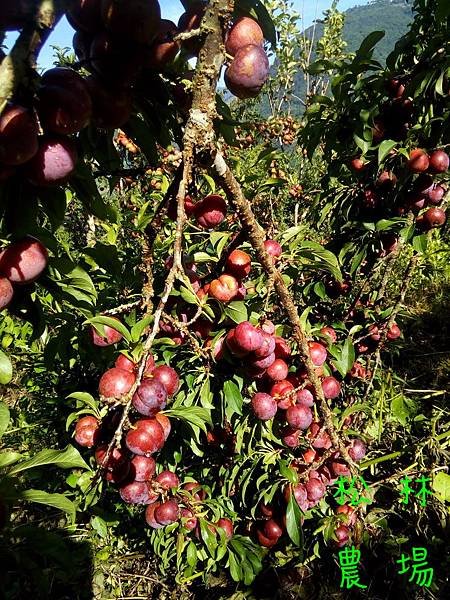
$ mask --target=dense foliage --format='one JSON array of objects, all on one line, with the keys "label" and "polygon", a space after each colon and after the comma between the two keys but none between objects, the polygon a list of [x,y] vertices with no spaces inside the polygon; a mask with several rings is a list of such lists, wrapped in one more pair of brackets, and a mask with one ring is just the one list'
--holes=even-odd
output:
[{"label": "dense foliage", "polygon": [[[328,13],[312,65],[308,47],[284,1],[183,2],[186,11],[177,25],[160,19],[158,1],[136,1],[125,3],[74,0],[68,3],[6,2],[0,10],[0,30],[22,30],[14,49],[0,63],[0,236],[3,242],[0,257],[0,387],[0,508],[2,580],[6,598],[200,597],[210,593],[215,598],[328,597],[339,589],[338,550],[349,546],[361,549],[360,579],[369,587],[368,598],[446,596],[445,524],[449,503],[448,324],[442,316],[448,309],[448,145],[450,125],[450,11],[445,1],[415,0],[412,26],[381,65],[375,51],[384,34],[372,32],[358,48],[346,48],[344,20],[335,7]],[[32,57],[65,11],[76,29],[74,55],[59,53],[59,67],[38,76]],[[435,578],[427,590],[398,575],[397,559],[414,546],[426,547]],[[294,39],[308,87],[302,120],[292,117],[298,62],[291,59]],[[216,91],[223,63],[227,62],[225,84],[238,99],[226,103]],[[352,493],[339,497],[341,481],[353,481],[364,501],[354,503]],[[273,117],[265,123],[258,112],[259,102],[271,108]],[[276,55],[278,71],[269,78],[268,55]],[[415,493],[421,476],[428,483],[425,499]],[[406,503],[402,495],[405,476],[414,486]],[[384,2],[376,2],[366,10],[380,10]],[[187,61],[197,56],[195,72]]]}]

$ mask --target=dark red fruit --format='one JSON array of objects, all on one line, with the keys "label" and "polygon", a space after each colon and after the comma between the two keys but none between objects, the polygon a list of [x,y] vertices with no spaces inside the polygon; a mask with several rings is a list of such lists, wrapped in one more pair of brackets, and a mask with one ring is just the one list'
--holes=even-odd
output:
[{"label": "dark red fruit", "polygon": [[218,529],[219,528],[223,529],[227,538],[230,539],[233,535],[234,530],[233,523],[230,519],[226,518],[220,518],[215,525]]},{"label": "dark red fruit", "polygon": [[163,446],[165,441],[163,428],[156,419],[147,419],[143,420],[140,420],[135,423],[133,429],[129,430],[126,436],[126,444],[129,450],[135,454],[142,456],[150,456],[161,449]]},{"label": "dark red fruit", "polygon": [[349,165],[352,170],[357,173],[364,171],[366,168],[366,162],[362,159],[358,157],[355,157],[350,161]]},{"label": "dark red fruit", "polygon": [[133,385],[136,378],[134,374],[124,370],[116,368],[113,368],[106,371],[102,376],[99,382],[99,394],[107,398],[114,398],[118,399],[129,392]]},{"label": "dark red fruit", "polygon": [[[98,333],[96,329],[92,326],[90,330],[90,334],[92,342],[95,346],[102,347],[110,346],[119,342],[123,338],[122,334],[118,331],[107,325],[103,325],[105,335],[103,336]],[[116,320],[120,323],[119,319],[114,319]],[[130,370],[128,367],[126,370]]]},{"label": "dark red fruit", "polygon": [[262,46],[264,42],[264,37],[262,29],[254,19],[247,17],[240,17],[232,26],[226,38],[226,49],[227,53],[233,56],[242,48],[250,44],[258,46]]},{"label": "dark red fruit", "polygon": [[351,526],[355,524],[356,522],[357,516],[356,512],[354,508],[346,504],[339,506],[336,509],[336,514],[342,514],[346,516],[346,523]]},{"label": "dark red fruit", "polygon": [[321,499],[324,495],[326,490],[325,486],[318,478],[311,477],[306,484],[307,497],[310,502],[316,502]]},{"label": "dark red fruit", "polygon": [[151,480],[155,473],[156,468],[156,464],[155,460],[151,457],[141,456],[134,456],[131,462],[131,470],[130,475],[138,482],[147,482]]},{"label": "dark red fruit", "polygon": [[158,0],[133,0],[133,2],[121,0],[102,0],[101,13],[104,26],[115,36],[119,39],[123,39],[127,43],[131,42],[148,45],[152,43],[157,34],[161,19],[161,12]]},{"label": "dark red fruit", "polygon": [[446,190],[443,186],[439,185],[433,185],[429,190],[427,195],[427,199],[430,204],[437,205],[440,203],[443,198],[445,194]]},{"label": "dark red fruit", "polygon": [[39,149],[38,138],[39,129],[37,120],[34,114],[25,108],[17,105],[8,105],[0,117],[0,162],[9,166],[15,166],[23,164],[27,162],[35,156]]},{"label": "dark red fruit", "polygon": [[10,282],[7,278],[0,277],[0,310],[1,310],[8,306],[11,301],[13,297],[14,291],[12,286]]},{"label": "dark red fruit", "polygon": [[165,365],[155,367],[151,374],[153,379],[161,383],[165,387],[168,396],[173,396],[177,392],[179,385],[179,379],[177,374],[175,370],[169,366]]},{"label": "dark red fruit", "polygon": [[401,335],[401,331],[397,324],[396,323],[392,323],[388,329],[386,335],[387,339],[392,340],[390,341],[398,339]]},{"label": "dark red fruit", "polygon": [[74,171],[78,160],[78,156],[74,142],[70,139],[65,137],[46,137],[41,139],[38,151],[26,165],[25,172],[28,179],[32,184],[39,187],[53,186],[57,186],[67,183]]},{"label": "dark red fruit", "polygon": [[205,229],[213,229],[219,225],[225,218],[227,211],[227,205],[225,199],[218,195],[209,195],[201,201],[196,203],[194,215],[199,226]]},{"label": "dark red fruit", "polygon": [[429,167],[429,157],[425,151],[417,148],[411,151],[409,159],[407,164],[407,168],[414,173],[422,173],[426,171]]},{"label": "dark red fruit", "polygon": [[130,463],[127,456],[124,451],[118,448],[113,449],[106,464],[103,464],[107,453],[107,445],[103,445],[98,447],[95,453],[95,458],[98,465],[106,469],[105,478],[112,483],[119,484],[129,477],[130,470]]},{"label": "dark red fruit", "polygon": [[251,402],[253,411],[257,418],[264,421],[272,419],[275,415],[278,408],[276,400],[271,396],[269,394],[258,392],[253,397]]},{"label": "dark red fruit", "polygon": [[325,430],[321,431],[322,427],[320,423],[312,423],[312,424],[308,433],[308,436],[311,441],[312,447],[316,449],[329,449],[332,445],[331,440],[329,434]]},{"label": "dark red fruit", "polygon": [[75,433],[74,437],[76,441],[80,446],[90,448],[94,446],[98,439],[100,423],[94,416],[85,416],[78,420],[75,426]]},{"label": "dark red fruit", "polygon": [[422,216],[423,218],[423,227],[428,230],[429,229],[436,228],[441,226],[445,223],[446,219],[446,214],[444,210],[438,207],[429,208]]},{"label": "dark red fruit", "polygon": [[155,513],[156,509],[162,504],[160,502],[156,502],[151,504],[147,507],[145,514],[145,518],[148,525],[154,529],[159,529],[163,527],[164,526],[157,521],[156,521],[155,517]]},{"label": "dark red fruit", "polygon": [[251,257],[247,253],[237,249],[231,252],[227,259],[226,264],[226,270],[231,274],[239,279],[241,279],[248,276],[251,270]]},{"label": "dark red fruit", "polygon": [[273,384],[270,390],[270,395],[277,401],[278,407],[282,409],[286,409],[294,403],[294,398],[295,394],[289,394],[294,388],[291,382],[287,380],[283,380]]},{"label": "dark red fruit", "polygon": [[133,406],[139,413],[147,417],[153,417],[166,406],[167,393],[166,389],[162,383],[153,379],[143,379],[133,396]]},{"label": "dark red fruit", "polygon": [[67,12],[66,15],[70,23],[73,27],[75,29],[84,31],[88,33],[95,33],[102,28],[101,13],[101,0],[75,0],[69,4],[70,7]]},{"label": "dark red fruit", "polygon": [[309,506],[307,495],[307,490],[304,484],[292,485],[289,491],[291,493],[287,494],[289,497],[292,492],[294,495],[294,497],[297,503],[303,512],[306,512]]},{"label": "dark red fruit", "polygon": [[277,241],[272,239],[269,239],[264,242],[264,246],[268,254],[272,257],[274,261],[281,257],[282,253],[282,247]]},{"label": "dark red fruit", "polygon": [[189,482],[183,485],[183,490],[184,490],[190,493],[196,501],[202,501],[204,500],[206,496],[206,492],[205,491],[198,482],[192,481],[194,482]]},{"label": "dark red fruit", "polygon": [[[178,22],[178,29],[184,32],[188,32],[199,28],[205,11],[206,5],[204,2],[195,2],[188,8],[186,12],[182,14]],[[187,54],[192,57],[197,55],[201,47],[201,42],[197,39],[194,38],[182,41],[182,46]]]},{"label": "dark red fruit", "polygon": [[163,70],[166,65],[172,63],[176,56],[180,48],[179,43],[173,39],[179,32],[177,26],[171,20],[162,19],[159,26],[155,39],[147,53],[145,66],[158,71]]},{"label": "dark red fruit", "polygon": [[149,489],[147,482],[133,481],[119,488],[119,492],[121,497],[124,502],[131,504],[150,504],[152,501],[152,499],[156,499]]},{"label": "dark red fruit", "polygon": [[449,170],[450,162],[450,157],[445,151],[441,150],[436,150],[432,152],[429,158],[429,171],[436,174],[443,173]]},{"label": "dark red fruit", "polygon": [[101,31],[93,38],[90,50],[90,64],[94,70],[107,85],[115,87],[126,88],[135,83],[143,66],[145,56],[141,48],[131,44],[124,45],[118,39],[114,39],[107,31]]},{"label": "dark red fruit", "polygon": [[270,366],[267,370],[267,376],[270,380],[275,381],[281,381],[287,378],[288,372],[288,366],[284,360],[280,359],[276,359]]},{"label": "dark red fruit", "polygon": [[376,186],[384,192],[388,192],[392,190],[395,186],[398,180],[395,174],[390,171],[381,172],[376,181]]},{"label": "dark red fruit", "polygon": [[284,443],[284,444],[290,448],[295,448],[299,445],[300,441],[299,438],[300,430],[294,430],[290,428],[286,428],[283,432],[282,435],[282,439]]},{"label": "dark red fruit", "polygon": [[331,343],[335,343],[337,340],[337,336],[336,332],[332,327],[326,326],[322,328],[321,327],[320,333],[328,338],[331,342]]},{"label": "dark red fruit", "polygon": [[273,336],[261,330],[262,342],[261,346],[254,351],[254,356],[258,359],[262,359],[266,358],[271,355],[273,355],[274,361],[276,357],[274,353],[275,349],[275,340]]},{"label": "dark red fruit", "polygon": [[322,366],[325,362],[327,358],[327,349],[321,344],[317,342],[309,342],[309,347],[311,359],[315,366]]},{"label": "dark red fruit", "polygon": [[116,87],[113,89],[108,89],[96,76],[89,76],[85,81],[88,90],[92,99],[92,122],[96,127],[104,129],[116,129],[122,127],[130,118],[132,111],[132,97],[128,91]]},{"label": "dark red fruit", "polygon": [[279,524],[273,519],[270,519],[264,522],[263,529],[263,534],[270,540],[277,540],[282,536],[283,531]]},{"label": "dark red fruit", "polygon": [[239,284],[237,280],[232,275],[224,274],[219,277],[219,278],[212,281],[209,290],[209,294],[217,300],[225,303],[229,302],[235,298],[238,293],[239,289]]},{"label": "dark red fruit", "polygon": [[186,508],[182,508],[180,513],[183,520],[182,522],[184,527],[190,531],[194,530],[197,526],[198,521],[197,519],[192,511]]},{"label": "dark red fruit", "polygon": [[154,516],[155,520],[160,524],[165,526],[175,522],[179,517],[180,512],[178,504],[175,500],[171,499],[162,503],[155,509]]},{"label": "dark red fruit", "polygon": [[279,359],[288,360],[291,355],[291,349],[287,342],[282,337],[276,336],[275,339],[275,350],[274,350],[276,358]]},{"label": "dark red fruit", "polygon": [[[135,363],[124,355],[125,354],[120,354],[114,363],[116,368],[117,368],[128,371],[134,373],[136,369],[136,363]],[[105,329],[106,331],[106,326]]]},{"label": "dark red fruit", "polygon": [[234,340],[235,345],[241,350],[245,352],[251,352],[256,350],[261,347],[263,340],[262,332],[248,321],[244,321],[235,327]]},{"label": "dark red fruit", "polygon": [[260,46],[250,44],[237,51],[232,62],[225,72],[225,83],[230,92],[240,99],[254,98],[258,95],[269,76],[269,62],[264,49]]},{"label": "dark red fruit", "polygon": [[314,401],[315,399],[313,394],[310,390],[305,388],[298,391],[296,394],[297,403],[306,407],[311,407],[314,405]]},{"label": "dark red fruit", "polygon": [[12,243],[0,252],[0,274],[7,278],[11,282],[17,284],[27,284],[36,280],[46,268],[48,260],[48,252],[44,245],[36,239],[29,237],[17,242]]},{"label": "dark red fruit", "polygon": [[263,371],[269,368],[275,361],[275,355],[276,354],[272,353],[266,357],[258,359],[253,359],[250,364],[252,368]]},{"label": "dark red fruit", "polygon": [[336,536],[335,545],[340,548],[344,546],[348,543],[350,535],[350,530],[344,525],[339,525],[334,532],[335,538]]},{"label": "dark red fruit", "polygon": [[313,416],[311,411],[308,407],[301,405],[295,405],[289,407],[286,412],[286,419],[289,425],[292,429],[305,430],[312,424]]},{"label": "dark red fruit", "polygon": [[275,545],[277,542],[279,538],[270,539],[266,536],[260,530],[256,530],[256,534],[258,541],[261,546],[269,548]]},{"label": "dark red fruit", "polygon": [[38,110],[41,123],[44,131],[60,135],[70,135],[78,132],[88,125],[92,114],[92,101],[85,80],[76,72],[68,68],[57,67],[44,73],[41,80],[41,86],[38,93]]},{"label": "dark red fruit", "polygon": [[171,471],[163,471],[154,479],[163,489],[168,490],[179,487],[180,483],[179,479],[177,475]]},{"label": "dark red fruit", "polygon": [[165,441],[166,440],[167,440],[171,430],[171,424],[169,418],[165,415],[161,413],[156,413],[155,418],[161,426],[163,428]]},{"label": "dark red fruit", "polygon": [[360,461],[365,457],[366,453],[366,447],[362,440],[356,439],[351,441],[351,445],[348,450],[350,457],[355,461]]},{"label": "dark red fruit", "polygon": [[341,386],[339,382],[332,376],[328,376],[323,379],[322,384],[322,388],[325,398],[329,399],[333,399],[338,397],[341,391]]}]

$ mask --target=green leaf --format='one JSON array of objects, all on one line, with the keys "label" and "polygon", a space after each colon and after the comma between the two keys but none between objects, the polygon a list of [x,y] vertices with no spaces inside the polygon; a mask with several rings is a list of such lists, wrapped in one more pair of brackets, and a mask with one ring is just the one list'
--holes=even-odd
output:
[{"label": "green leaf", "polygon": [[17,494],[17,499],[41,504],[62,510],[70,516],[71,521],[75,521],[76,505],[62,494],[52,493],[48,493],[44,491],[32,489],[22,491]]},{"label": "green leaf", "polygon": [[385,31],[373,31],[364,39],[356,53],[354,60],[355,63],[365,60],[370,59],[374,49],[376,45],[379,41],[385,37]]},{"label": "green leaf", "polygon": [[230,303],[226,306],[224,311],[226,316],[227,316],[231,319],[236,323],[240,323],[244,321],[248,320],[248,315],[247,308],[244,302],[240,301],[235,301]]},{"label": "green leaf", "polygon": [[431,485],[433,489],[436,493],[439,498],[444,502],[450,502],[450,475],[440,470],[434,477]]},{"label": "green leaf", "polygon": [[303,241],[298,245],[296,254],[309,262],[308,266],[327,271],[331,273],[338,281],[342,281],[342,275],[337,258],[334,254],[317,243],[312,241]]},{"label": "green leaf", "polygon": [[427,234],[420,234],[422,235],[417,235],[413,237],[412,243],[413,247],[416,252],[422,253],[426,252],[428,244],[428,238]]},{"label": "green leaf", "polygon": [[70,181],[70,185],[78,198],[89,212],[98,218],[104,221],[117,222],[117,212],[115,208],[105,203],[97,188],[96,182],[92,174],[91,168],[83,161],[79,161],[76,171]]},{"label": "green leaf", "polygon": [[238,561],[233,553],[230,550],[229,555],[229,563],[230,573],[234,581],[238,582],[242,580],[243,576],[243,572],[240,564],[240,560]]},{"label": "green leaf", "polygon": [[140,339],[144,331],[150,324],[153,321],[154,317],[153,315],[147,315],[133,326],[131,330],[131,337],[134,342],[138,342]]},{"label": "green leaf", "polygon": [[119,332],[127,341],[131,341],[132,337],[130,333],[123,323],[114,318],[100,315],[87,320],[85,323],[91,324],[96,328],[100,335],[104,336],[104,332],[101,328],[97,328],[96,325],[106,325]]},{"label": "green leaf", "polygon": [[89,407],[96,413],[98,412],[98,401],[95,400],[91,394],[84,392],[75,392],[66,397],[69,399],[74,399]]},{"label": "green leaf", "polygon": [[4,352],[0,350],[0,384],[6,385],[11,381],[13,372],[12,368],[12,364],[8,356]]},{"label": "green leaf", "polygon": [[22,454],[15,452],[4,452],[0,453],[0,468],[3,468],[8,467],[13,464],[19,461],[23,456]]},{"label": "green leaf", "polygon": [[289,536],[292,541],[296,546],[301,547],[303,546],[303,537],[301,523],[302,517],[302,513],[296,501],[293,493],[291,493],[288,504],[286,514],[286,529]]},{"label": "green leaf", "polygon": [[89,468],[80,454],[77,449],[72,446],[68,446],[63,450],[51,450],[47,449],[40,452],[33,457],[20,463],[11,469],[10,469],[8,474],[10,475],[22,472],[30,469],[47,465],[51,465],[66,469],[73,468],[78,468],[87,469]]},{"label": "green leaf", "polygon": [[135,115],[129,119],[126,125],[122,126],[123,131],[137,144],[151,165],[154,165],[158,164],[158,153],[155,139],[153,135],[151,135],[151,128],[147,122],[142,117]]},{"label": "green leaf", "polygon": [[8,427],[10,420],[10,412],[8,408],[5,403],[1,402],[0,403],[0,440],[6,431]]},{"label": "green leaf", "polygon": [[205,432],[207,431],[206,425],[211,423],[211,419],[210,412],[206,408],[195,406],[185,407],[173,408],[164,412],[169,418],[175,418],[188,423],[193,426],[198,428]]},{"label": "green leaf", "polygon": [[225,408],[225,414],[229,420],[235,414],[242,415],[243,398],[238,386],[232,381],[229,380],[224,383],[222,394]]},{"label": "green leaf", "polygon": [[381,164],[385,158],[397,144],[397,142],[393,140],[389,139],[382,141],[378,149],[378,164]]}]

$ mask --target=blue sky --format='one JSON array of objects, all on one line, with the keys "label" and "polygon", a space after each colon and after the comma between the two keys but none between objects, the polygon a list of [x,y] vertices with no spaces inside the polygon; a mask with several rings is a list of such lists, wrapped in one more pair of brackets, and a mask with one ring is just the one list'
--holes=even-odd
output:
[{"label": "blue sky", "polygon": [[[68,22],[64,19],[58,26],[49,39],[39,58],[39,65],[45,69],[53,65],[53,52],[52,45],[62,47],[71,46],[73,31]],[[331,6],[332,0],[294,0],[295,9],[302,14],[305,27],[309,26],[315,18],[320,18],[322,12]],[[183,12],[183,8],[179,0],[160,0],[163,16],[176,22],[179,16]],[[339,7],[342,11],[354,6],[364,4],[368,4],[370,0],[340,0]],[[13,41],[16,34],[10,34],[7,39],[8,45]]]}]

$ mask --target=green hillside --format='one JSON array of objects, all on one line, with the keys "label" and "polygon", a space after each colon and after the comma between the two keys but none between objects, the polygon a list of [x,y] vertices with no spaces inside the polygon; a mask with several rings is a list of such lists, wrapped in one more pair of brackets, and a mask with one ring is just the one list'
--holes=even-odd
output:
[{"label": "green hillside", "polygon": [[406,32],[408,25],[412,19],[411,5],[404,0],[377,0],[366,6],[359,6],[352,8],[345,12],[346,19],[344,29],[344,38],[348,44],[348,49],[353,52],[358,48],[362,40],[371,32],[375,30],[383,30],[386,34],[384,38],[378,45],[374,56],[375,60],[384,61],[393,48],[397,40]]},{"label": "green hillside", "polygon": [[[376,47],[374,58],[384,64],[387,57],[394,47],[396,42],[407,30],[409,24],[412,20],[412,12],[411,5],[405,0],[374,0],[371,4],[355,7],[345,11],[345,22],[343,36],[348,45],[347,50],[352,53],[357,50],[361,43],[368,34],[376,30],[385,31],[385,36]],[[302,99],[305,95],[305,86],[303,74],[300,70],[297,76],[294,94]],[[315,27],[311,26],[306,32],[309,37],[314,36],[316,41],[323,35],[323,25],[319,21]],[[268,114],[268,106],[267,99],[262,99],[261,112]],[[302,110],[299,102],[298,110]]]}]

